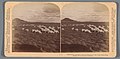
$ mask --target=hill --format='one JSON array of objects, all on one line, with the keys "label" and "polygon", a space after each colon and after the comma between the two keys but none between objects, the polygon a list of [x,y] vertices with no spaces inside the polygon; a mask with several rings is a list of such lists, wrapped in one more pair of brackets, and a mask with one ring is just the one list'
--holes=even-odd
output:
[{"label": "hill", "polygon": [[64,18],[64,19],[60,21],[63,23],[78,23],[78,22],[69,18]]}]

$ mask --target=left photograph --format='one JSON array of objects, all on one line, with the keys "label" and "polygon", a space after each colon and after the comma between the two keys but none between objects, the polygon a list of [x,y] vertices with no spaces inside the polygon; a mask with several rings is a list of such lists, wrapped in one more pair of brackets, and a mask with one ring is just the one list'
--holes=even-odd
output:
[{"label": "left photograph", "polygon": [[12,52],[60,52],[60,11],[59,7],[54,4],[50,3],[21,3],[14,6],[14,8],[12,10]]}]

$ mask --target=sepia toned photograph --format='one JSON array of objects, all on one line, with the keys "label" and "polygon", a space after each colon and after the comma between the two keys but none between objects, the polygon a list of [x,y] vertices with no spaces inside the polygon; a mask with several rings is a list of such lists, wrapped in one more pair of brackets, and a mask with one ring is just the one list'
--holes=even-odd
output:
[{"label": "sepia toned photograph", "polygon": [[[108,52],[109,50],[109,12],[108,8],[104,5],[99,3],[70,3],[72,4],[65,5],[62,10],[62,20],[61,25],[62,23],[61,27],[62,25],[61,38],[62,44],[61,46],[62,52]],[[75,7],[76,6],[78,7]]]},{"label": "sepia toned photograph", "polygon": [[116,55],[116,9],[116,3],[112,2],[6,2],[5,5],[5,21],[4,43],[5,41],[4,47],[5,45],[4,51],[5,56],[10,57],[115,57]]},{"label": "sepia toned photograph", "polygon": [[24,3],[16,5],[13,9],[13,13],[12,28],[12,51],[15,52],[59,52],[60,50],[60,12],[59,8],[55,5],[50,3],[44,3],[40,4],[30,3]]}]

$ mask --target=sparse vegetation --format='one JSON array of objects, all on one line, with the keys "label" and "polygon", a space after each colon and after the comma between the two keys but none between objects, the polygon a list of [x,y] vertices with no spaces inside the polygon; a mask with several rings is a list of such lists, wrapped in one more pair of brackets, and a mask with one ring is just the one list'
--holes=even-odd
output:
[{"label": "sparse vegetation", "polygon": [[[67,18],[62,20],[61,25],[59,24],[61,23],[49,23],[33,22],[26,22],[19,19],[17,19],[13,20],[13,51],[16,52],[60,52],[60,39],[61,41],[61,46],[62,52],[108,52],[109,50],[109,26],[107,22],[80,22],[74,21],[70,19]],[[61,36],[61,40],[60,37],[60,35]],[[61,31],[60,30],[61,27]],[[61,35],[60,34],[61,32]]]}]

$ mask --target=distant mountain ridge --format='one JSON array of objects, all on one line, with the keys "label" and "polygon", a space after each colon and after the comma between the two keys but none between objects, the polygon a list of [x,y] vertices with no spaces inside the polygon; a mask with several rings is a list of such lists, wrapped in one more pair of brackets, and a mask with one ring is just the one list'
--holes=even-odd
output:
[{"label": "distant mountain ridge", "polygon": [[60,21],[63,23],[77,23],[78,21],[73,20],[69,18],[64,18],[64,19]]},{"label": "distant mountain ridge", "polygon": [[[42,22],[31,22],[25,21],[19,18],[15,18],[14,20],[13,18],[13,22],[12,20],[13,24],[17,24],[28,23],[44,23]],[[60,21],[63,23],[77,23],[78,21],[73,20],[69,18],[65,18]]]},{"label": "distant mountain ridge", "polygon": [[61,21],[75,21],[69,18],[65,18]]},{"label": "distant mountain ridge", "polygon": [[60,23],[55,23],[43,22],[31,22],[23,20],[19,18],[16,18],[12,20],[12,24],[14,25],[27,24],[58,24]]},{"label": "distant mountain ridge", "polygon": [[14,23],[18,22],[16,23],[26,23],[27,21],[22,20],[18,18],[15,18],[15,20],[14,18],[12,22]]},{"label": "distant mountain ridge", "polygon": [[[42,23],[42,24],[46,23],[46,24],[50,22],[31,22],[23,20],[19,18],[16,18],[12,20],[13,24],[18,24],[31,23],[36,23],[37,24]],[[65,18],[61,20],[61,23],[67,23],[65,24],[70,23],[80,23],[80,21],[73,20],[69,18]],[[88,22],[81,22],[84,23],[90,23]],[[93,21],[92,23],[94,23]],[[103,23],[102,21],[101,23]]]},{"label": "distant mountain ridge", "polygon": [[12,20],[12,24],[14,25],[18,25],[26,23],[29,23],[26,21],[22,20],[18,18],[16,18]]}]

